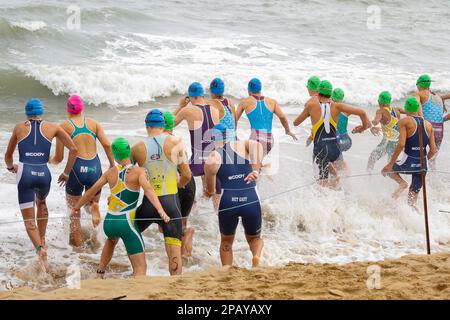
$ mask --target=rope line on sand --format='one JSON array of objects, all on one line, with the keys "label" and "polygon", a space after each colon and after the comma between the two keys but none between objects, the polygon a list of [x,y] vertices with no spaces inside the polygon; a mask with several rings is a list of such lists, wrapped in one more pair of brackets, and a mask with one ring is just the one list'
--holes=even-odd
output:
[{"label": "rope line on sand", "polygon": [[[223,211],[231,210],[275,198],[288,193],[307,187],[317,184],[316,179],[314,181],[279,192],[268,196],[263,199],[254,201],[224,209],[220,210]],[[0,220],[0,225],[12,224],[31,221],[36,222],[42,220],[92,220],[92,218],[84,217],[75,218],[68,216],[60,216],[56,217],[46,217],[40,218],[36,217],[32,219],[17,219],[6,221]],[[358,174],[338,177],[341,180],[359,177],[378,176],[382,176],[382,173],[368,173],[364,174]],[[163,221],[163,219],[159,218],[134,218],[133,221]],[[413,173],[418,173],[424,171],[436,173],[446,174],[450,174],[450,172],[437,170],[417,170]],[[201,216],[209,214],[213,214],[217,212],[216,210],[212,210],[197,214],[197,216]],[[120,220],[129,220],[127,219],[110,219],[104,218],[100,221],[113,220],[117,221]],[[171,218],[170,221],[180,220],[185,219],[182,217],[175,218]],[[438,210],[440,212],[446,213],[450,213],[450,211]],[[398,173],[393,171],[392,172],[388,172],[385,174]]]}]

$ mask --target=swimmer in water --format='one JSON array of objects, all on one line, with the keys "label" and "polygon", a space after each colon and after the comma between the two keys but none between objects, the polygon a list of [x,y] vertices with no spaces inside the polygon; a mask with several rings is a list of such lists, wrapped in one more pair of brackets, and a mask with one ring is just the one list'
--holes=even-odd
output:
[{"label": "swimmer in water", "polygon": [[[194,177],[192,176],[188,184],[184,187],[178,187],[178,195],[180,203],[180,207],[182,218],[182,255],[192,256],[192,250],[193,236],[195,232],[194,227],[188,227],[188,219],[194,203],[195,201],[196,189],[196,185]],[[169,111],[163,113],[165,124],[164,131],[169,134],[173,136],[174,120],[174,115]],[[178,173],[180,173],[180,169],[178,167]]]},{"label": "swimmer in water", "polygon": [[[370,121],[365,111],[361,108],[356,107],[340,102],[335,102],[331,100],[333,88],[331,83],[324,79],[320,84],[318,89],[319,95],[318,99],[307,106],[302,112],[294,121],[294,126],[298,126],[308,118],[311,117],[312,128],[314,141],[313,160],[318,170],[318,181],[321,186],[335,188],[340,179],[337,172],[332,163],[339,159],[341,152],[337,140],[337,123],[340,113],[344,113],[348,115],[356,115],[360,117],[362,124],[354,129],[352,133],[360,133],[370,127]],[[332,174],[332,179],[328,179],[330,171]]]},{"label": "swimmer in water", "polygon": [[260,80],[256,78],[252,78],[248,84],[248,92],[249,96],[240,102],[236,114],[237,122],[245,111],[250,122],[251,130],[250,140],[254,140],[259,142],[263,145],[264,156],[266,156],[272,149],[274,142],[272,133],[273,117],[274,113],[278,117],[285,130],[286,135],[291,136],[296,142],[297,138],[293,132],[291,132],[288,119],[283,112],[277,101],[268,97],[264,97],[261,93],[262,89],[262,85]]},{"label": "swimmer in water", "polygon": [[[9,142],[5,155],[5,162],[8,171],[16,174],[19,206],[24,220],[26,231],[36,250],[42,270],[48,273],[49,269],[47,258],[46,233],[48,214],[46,199],[50,191],[51,181],[51,174],[48,168],[52,140],[56,137],[69,151],[69,157],[63,173],[59,176],[58,183],[65,183],[74,164],[77,154],[77,148],[67,133],[57,125],[43,120],[44,108],[40,99],[30,99],[25,106],[25,113],[28,120],[16,124]],[[19,164],[14,164],[13,153],[18,146],[19,156]]]},{"label": "swimmer in water", "polygon": [[[78,155],[74,165],[69,175],[68,180],[65,186],[67,206],[72,214],[78,214],[78,212],[72,211],[73,207],[81,197],[83,193],[89,189],[102,176],[102,170],[97,148],[97,140],[100,142],[108,158],[110,168],[114,167],[114,159],[111,150],[111,144],[104,131],[100,123],[84,115],[84,104],[82,100],[79,96],[74,95],[68,99],[66,108],[69,118],[59,126],[70,135],[78,150]],[[75,247],[80,247],[82,243],[80,216],[71,216],[69,242]],[[99,203],[101,188],[98,193],[86,207],[92,216],[92,222],[95,229],[100,222],[100,216]],[[54,164],[58,164],[64,159],[64,147],[61,141],[57,141],[55,155],[50,159],[50,163]]]},{"label": "swimmer in water", "polygon": [[[389,162],[382,170],[382,174],[389,177],[398,183],[399,186],[392,196],[397,199],[402,192],[408,187],[408,183],[399,174],[410,174],[412,177],[412,181],[409,187],[408,204],[417,210],[416,206],[417,202],[418,194],[422,187],[422,170],[420,156],[420,136],[422,136],[422,147],[424,159],[424,174],[426,174],[427,166],[427,162],[435,156],[437,150],[432,124],[419,116],[420,104],[416,97],[412,96],[407,99],[405,103],[404,108],[408,116],[402,119],[398,123],[399,133],[399,141]],[[404,155],[402,159],[397,161],[397,159],[402,152]],[[429,151],[426,150],[429,146]]]},{"label": "swimmer in water", "polygon": [[[158,219],[159,217],[157,210],[146,198],[144,198],[136,213],[138,227],[141,232],[145,231],[151,224],[156,223],[162,228],[167,257],[168,257],[168,268],[171,275],[180,275],[182,271],[181,249],[182,243],[182,216],[178,194],[179,188],[183,188],[188,184],[192,177],[186,156],[183,140],[165,132],[165,122],[164,117],[161,111],[157,109],[152,109],[147,115],[145,121],[147,133],[147,140],[136,143],[132,148],[132,159],[147,170],[149,181],[153,187],[166,213],[172,220],[168,223],[163,223]],[[177,169],[179,169],[181,174],[178,181],[178,173]]]},{"label": "swimmer in water", "polygon": [[391,95],[388,91],[384,91],[379,94],[378,100],[379,108],[376,112],[375,117],[372,121],[372,125],[371,132],[375,135],[379,135],[381,129],[376,125],[380,124],[383,137],[382,141],[380,142],[370,154],[367,166],[367,171],[372,172],[376,162],[387,154],[388,158],[391,158],[398,142],[399,135],[398,124],[400,118],[400,114],[405,111],[395,107],[391,107]]},{"label": "swimmer in water", "polygon": [[[224,97],[224,93],[225,87],[224,82],[219,78],[215,78],[210,85],[211,99],[219,102],[219,109],[220,123],[226,126],[228,134],[230,135],[229,139],[232,141],[236,140],[236,113],[233,101],[231,99]],[[216,107],[218,104],[214,104]]]},{"label": "swimmer in water", "polygon": [[147,266],[146,264],[144,243],[136,221],[136,208],[138,201],[141,187],[144,191],[145,196],[144,198],[151,202],[156,209],[160,218],[167,224],[171,220],[165,212],[152,186],[148,181],[145,169],[132,164],[131,159],[131,152],[129,144],[127,140],[123,138],[116,138],[112,144],[112,152],[117,165],[112,167],[103,174],[90,189],[88,189],[75,205],[73,210],[79,212],[81,207],[93,199],[104,185],[108,184],[110,188],[111,192],[108,205],[108,211],[103,226],[107,239],[102,252],[100,262],[96,273],[103,278],[106,269],[113,256],[114,250],[120,238],[124,244],[133,269],[133,276],[142,276],[146,275]]},{"label": "swimmer in water", "polygon": [[262,221],[260,200],[256,188],[256,181],[259,176],[263,154],[263,146],[255,140],[239,141],[229,141],[226,127],[222,123],[214,126],[214,139],[216,147],[215,151],[211,152],[205,167],[205,171],[207,186],[206,195],[211,196],[215,194],[215,178],[219,179],[223,188],[223,193],[221,197],[218,216],[221,236],[220,253],[222,265],[233,265],[233,242],[240,217],[241,219],[249,247],[252,254],[252,267],[258,267],[263,245],[261,237],[261,227]]}]

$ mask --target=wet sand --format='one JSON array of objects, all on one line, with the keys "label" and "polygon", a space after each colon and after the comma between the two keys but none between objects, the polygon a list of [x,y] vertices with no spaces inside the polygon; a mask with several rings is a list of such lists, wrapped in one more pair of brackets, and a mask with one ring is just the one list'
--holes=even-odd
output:
[{"label": "wet sand", "polygon": [[[188,273],[175,277],[144,277],[137,279],[93,279],[82,281],[80,289],[69,289],[65,288],[47,292],[38,292],[26,287],[20,288],[10,292],[0,293],[0,299],[111,299],[119,297],[126,299],[266,299],[450,299],[450,253],[440,253],[429,256],[406,256],[399,259],[376,262],[357,262],[343,265],[329,264],[304,264],[292,263],[280,268],[257,268],[250,270],[234,267],[216,268],[201,272]],[[368,266],[379,266],[381,281],[377,282],[376,274],[368,274]],[[375,289],[368,290],[368,282]],[[371,267],[375,270],[379,267]]]}]

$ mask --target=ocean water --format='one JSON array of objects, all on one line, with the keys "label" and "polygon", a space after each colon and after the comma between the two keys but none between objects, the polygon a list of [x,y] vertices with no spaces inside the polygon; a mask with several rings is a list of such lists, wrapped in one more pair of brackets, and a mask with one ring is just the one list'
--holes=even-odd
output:
[{"label": "ocean water", "polygon": [[[377,94],[383,90],[390,90],[398,106],[414,90],[417,75],[427,72],[434,78],[433,89],[441,93],[450,89],[449,4],[448,0],[412,1],[349,1],[345,0],[283,1],[254,0],[251,7],[234,0],[221,2],[201,0],[195,2],[175,1],[50,1],[0,0],[0,153],[4,153],[14,123],[24,120],[23,105],[29,97],[41,97],[46,107],[46,118],[60,123],[65,117],[65,101],[70,94],[80,94],[87,103],[86,114],[101,121],[111,139],[122,135],[134,143],[145,137],[143,119],[148,109],[155,107],[172,110],[191,81],[199,81],[206,86],[216,75],[224,78],[227,94],[237,101],[246,95],[246,82],[255,75],[262,80],[264,94],[278,99],[291,121],[300,111],[307,98],[306,79],[314,73],[346,91],[346,101],[366,108],[370,116],[374,114]],[[313,183],[312,149],[303,146],[310,130],[308,122],[295,130],[301,139],[298,143],[285,136],[279,122],[274,120],[274,132],[277,143],[270,160],[270,174],[263,177],[258,186],[263,201],[264,215],[263,233],[265,244],[262,264],[275,267],[290,262],[329,262],[342,263],[358,260],[375,260],[425,252],[423,215],[409,209],[404,195],[398,202],[389,198],[395,184],[378,174],[387,158],[380,160],[373,175],[367,177],[365,169],[369,153],[381,139],[368,133],[353,136],[353,148],[344,155],[352,168],[351,177],[343,179],[341,191],[321,190]],[[49,260],[53,268],[51,276],[36,272],[36,258],[21,221],[14,176],[8,173],[1,162],[0,170],[0,291],[27,285],[43,290],[64,285],[68,267],[74,265],[80,266],[82,278],[92,277],[104,239],[102,228],[93,231],[86,214],[84,224],[88,245],[80,252],[75,252],[67,243],[68,222],[63,190],[54,183],[48,200],[50,219],[48,228]],[[439,210],[450,210],[449,140],[445,138],[435,169],[428,176],[428,186],[432,251],[448,251],[450,247],[450,215]],[[220,239],[216,214],[210,203],[198,195],[197,203],[191,215],[191,225],[196,229],[193,258],[186,262],[185,271],[203,270],[220,264],[218,249]],[[153,226],[145,235],[150,275],[167,275],[165,255],[161,236]],[[112,276],[119,277],[131,273],[123,246],[119,246],[112,267]],[[237,265],[250,267],[250,254],[240,228],[235,245]],[[245,139],[250,133],[245,116],[239,123],[239,137]],[[189,145],[187,129],[183,124],[175,132]],[[51,166],[55,181],[63,166]],[[380,13],[379,24],[373,28],[374,10]],[[107,192],[105,188],[101,204],[104,213]],[[79,9],[79,28],[72,27]],[[357,125],[358,119],[350,118],[350,126]]]}]

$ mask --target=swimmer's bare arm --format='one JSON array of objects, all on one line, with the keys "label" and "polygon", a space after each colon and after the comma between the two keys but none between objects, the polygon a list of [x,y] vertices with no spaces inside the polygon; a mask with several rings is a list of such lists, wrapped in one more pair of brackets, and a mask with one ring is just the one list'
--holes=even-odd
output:
[{"label": "swimmer's bare arm", "polygon": [[7,149],[5,153],[5,159],[4,157],[5,163],[7,168],[9,168],[11,172],[16,173],[17,171],[18,166],[14,164],[13,157],[13,155],[17,145],[17,125],[16,125],[9,141]]},{"label": "swimmer's bare arm", "polygon": [[245,177],[245,182],[249,183],[258,179],[260,170],[261,170],[262,165],[263,153],[263,149],[262,144],[258,142],[253,140],[247,140],[246,143],[246,148],[249,155],[249,157],[252,168],[253,170],[255,170]]},{"label": "swimmer's bare arm", "polygon": [[236,111],[235,118],[235,125],[237,129],[237,126],[238,122],[241,117],[243,113],[246,109],[247,107],[246,103],[246,99],[245,99],[241,101],[240,102]]},{"label": "swimmer's bare arm", "polygon": [[76,159],[78,152],[76,147],[74,143],[66,131],[59,126],[51,124],[56,127],[55,137],[61,141],[61,142],[69,151],[68,159],[64,170],[62,174],[58,177],[58,182],[60,186],[64,186],[68,179],[69,174],[71,171]]},{"label": "swimmer's bare arm", "polygon": [[96,123],[96,127],[97,131],[96,133],[97,137],[103,148],[107,156],[109,163],[110,168],[114,167],[115,165],[114,158],[112,152],[111,143],[106,135],[102,126],[97,122]]},{"label": "swimmer's bare arm", "polygon": [[178,108],[172,113],[176,116],[177,116],[179,112],[185,108],[190,102],[190,98],[186,96],[180,99]]},{"label": "swimmer's bare arm", "polygon": [[177,126],[184,120],[188,121],[189,115],[189,114],[186,108],[182,107],[184,108],[178,108],[174,113],[175,117],[174,121],[174,125],[175,127]]},{"label": "swimmer's bare arm", "polygon": [[173,162],[177,164],[179,168],[181,173],[179,183],[179,187],[183,188],[188,184],[192,177],[192,175],[188,162],[185,151],[185,147],[183,142],[181,138],[177,138],[173,137],[176,141],[175,140],[176,143],[173,150],[172,149],[172,154],[176,154],[176,158]]},{"label": "swimmer's bare arm", "polygon": [[144,193],[147,198],[157,211],[159,215],[164,222],[167,223],[171,220],[164,210],[159,200],[159,199],[154,190],[148,179],[145,169],[141,168],[135,168],[140,171],[139,172],[139,184],[142,188],[144,192]]},{"label": "swimmer's bare arm", "polygon": [[304,108],[303,110],[297,118],[293,121],[293,125],[296,126],[298,126],[306,120],[310,115],[310,107],[309,103],[306,103]]},{"label": "swimmer's bare arm", "polygon": [[406,121],[408,121],[408,118],[404,118],[406,119],[403,119],[398,122],[399,134],[399,139],[396,147],[389,162],[382,170],[382,174],[385,175],[392,172],[393,167],[398,157],[404,149],[406,142],[407,133],[406,126]]},{"label": "swimmer's bare arm", "polygon": [[74,211],[78,211],[85,205],[91,201],[102,188],[104,185],[108,183],[108,181],[107,176],[112,174],[112,171],[114,168],[107,170],[93,186],[86,191],[78,201],[74,207]]},{"label": "swimmer's bare arm", "polygon": [[380,133],[380,128],[378,127],[376,127],[380,122],[382,118],[382,110],[377,109],[379,110],[376,111],[375,118],[370,122],[372,123],[372,127],[370,129],[373,135],[379,135]]},{"label": "swimmer's bare arm", "polygon": [[205,174],[206,185],[206,189],[204,193],[205,196],[210,197],[216,194],[216,175],[220,167],[220,160],[221,162],[220,156],[216,151],[212,151],[214,152],[211,152],[204,166]]},{"label": "swimmer's bare arm", "polygon": [[444,118],[444,122],[449,121],[450,119],[450,114],[447,114]]},{"label": "swimmer's bare arm", "polygon": [[131,159],[133,163],[137,163],[138,165],[142,167],[144,165],[146,157],[146,148],[144,143],[143,142],[139,142],[131,147]]},{"label": "swimmer's bare arm", "polygon": [[428,152],[427,155],[428,160],[430,160],[436,155],[437,151],[433,129],[432,124],[427,121],[425,121],[427,132],[429,139],[429,147],[430,147]]},{"label": "swimmer's bare arm", "polygon": [[[63,161],[64,157],[64,146],[62,142],[58,139],[56,139],[56,147],[55,154],[49,159],[49,163],[52,164],[57,165]],[[66,122],[59,126],[67,132]]]},{"label": "swimmer's bare arm", "polygon": [[369,118],[366,112],[361,108],[353,106],[348,104],[342,103],[338,103],[337,102],[336,107],[340,112],[348,113],[346,114],[359,116],[361,120],[361,125],[354,128],[352,132],[355,133],[361,133],[372,126]]},{"label": "swimmer's bare arm", "polygon": [[232,113],[233,117],[235,121],[235,126],[237,121],[237,116],[235,107],[234,102],[230,99],[228,99],[229,105],[229,107]]},{"label": "swimmer's bare arm", "polygon": [[291,136],[295,141],[299,140],[293,132],[291,132],[288,119],[284,113],[276,100],[273,100],[274,104],[275,104],[274,111],[274,112],[280,120],[281,123],[285,130],[285,134]]}]

